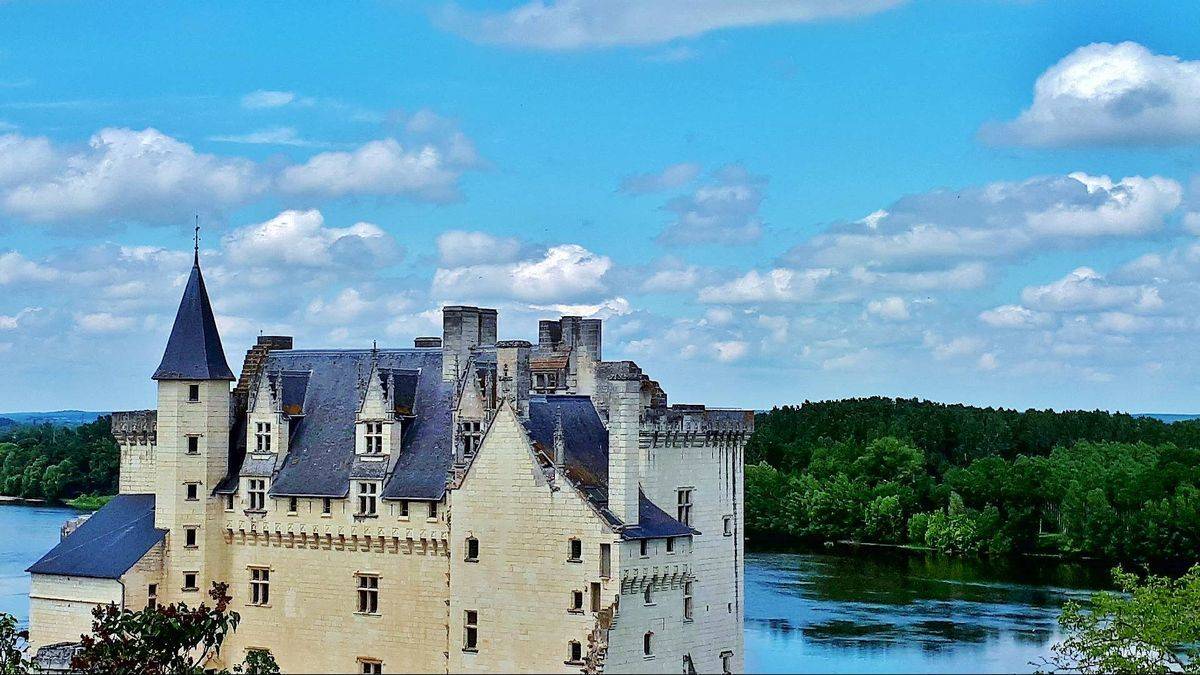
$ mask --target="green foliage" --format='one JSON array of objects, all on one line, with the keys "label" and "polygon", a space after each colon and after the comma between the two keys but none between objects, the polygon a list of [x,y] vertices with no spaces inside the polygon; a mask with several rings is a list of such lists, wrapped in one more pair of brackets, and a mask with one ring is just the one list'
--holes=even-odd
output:
[{"label": "green foliage", "polygon": [[1143,580],[1118,568],[1114,570],[1114,578],[1121,594],[1105,592],[1093,595],[1088,609],[1073,601],[1067,603],[1058,621],[1068,636],[1053,648],[1054,656],[1044,663],[1057,671],[1089,673],[1128,672],[1150,673],[1200,672],[1200,564],[1177,580],[1152,575]]},{"label": "green foliage", "polygon": [[31,499],[60,500],[84,494],[114,494],[117,490],[119,450],[110,430],[111,418],[106,416],[74,428],[50,425],[18,425],[0,430],[0,494]]},{"label": "green foliage", "polygon": [[1195,559],[1200,553],[1200,422],[1181,422],[1169,425],[1155,420],[1100,412],[1009,411],[877,398],[817,403],[773,410],[756,417],[756,431],[748,443],[746,476],[747,530],[754,535],[816,541],[853,540],[916,545],[957,553],[1059,552],[1124,560]]},{"label": "green foliage", "polygon": [[66,501],[66,504],[76,509],[84,511],[97,511],[113,499],[113,495],[102,495],[86,494]]},{"label": "green foliage", "polygon": [[24,675],[29,672],[29,665],[21,649],[28,637],[28,631],[17,631],[17,619],[11,615],[0,613],[0,675]]},{"label": "green foliage", "polygon": [[[204,604],[192,609],[181,603],[131,611],[112,604],[98,607],[93,611],[92,633],[82,637],[81,651],[71,659],[72,670],[88,674],[127,672],[149,675],[182,673],[196,675],[213,671],[204,668],[210,658],[217,655],[224,640],[237,629],[240,622],[240,614],[228,611],[229,597],[226,584],[215,582],[209,594],[216,604],[211,608]],[[269,652],[252,652],[235,671],[259,675],[280,672]]]}]

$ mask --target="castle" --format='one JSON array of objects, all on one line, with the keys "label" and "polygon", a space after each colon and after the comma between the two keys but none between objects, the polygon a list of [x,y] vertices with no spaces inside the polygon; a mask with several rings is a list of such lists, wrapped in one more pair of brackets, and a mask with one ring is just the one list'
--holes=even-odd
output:
[{"label": "castle", "polygon": [[631,361],[603,361],[601,321],[571,316],[540,323],[537,343],[497,340],[497,310],[463,306],[444,307],[442,337],[417,338],[412,349],[295,350],[289,337],[261,337],[246,356],[238,379],[227,364],[197,256],[157,372],[157,410],[114,413],[112,430],[120,446],[120,493],[32,566],[30,641],[34,648],[77,642],[90,628],[92,607],[110,602],[131,609],[181,601],[198,606],[212,582],[227,581],[242,622],[211,665],[232,666],[253,650],[269,650],[284,672],[740,672],[743,667],[743,446],[753,426],[753,412],[669,404],[663,390]]}]

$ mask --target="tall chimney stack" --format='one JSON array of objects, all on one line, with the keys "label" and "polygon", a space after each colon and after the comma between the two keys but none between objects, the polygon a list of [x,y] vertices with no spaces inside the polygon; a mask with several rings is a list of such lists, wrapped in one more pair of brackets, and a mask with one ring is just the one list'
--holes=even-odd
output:
[{"label": "tall chimney stack", "polygon": [[498,389],[498,397],[509,400],[520,417],[527,418],[528,414],[530,393],[532,386],[530,364],[531,344],[523,339],[496,342],[496,361]]},{"label": "tall chimney stack", "polygon": [[639,493],[640,459],[639,439],[641,407],[641,374],[635,375],[620,375],[610,381],[609,446],[608,483],[609,492],[608,507],[627,527],[639,523]]}]

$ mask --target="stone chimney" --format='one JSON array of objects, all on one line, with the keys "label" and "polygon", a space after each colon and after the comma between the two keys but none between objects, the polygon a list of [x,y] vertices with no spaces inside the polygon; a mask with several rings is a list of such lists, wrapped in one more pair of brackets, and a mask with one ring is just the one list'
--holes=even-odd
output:
[{"label": "stone chimney", "polygon": [[469,358],[471,350],[481,345],[490,345],[495,343],[497,327],[497,310],[470,306],[445,306],[443,310],[443,381],[456,381]]},{"label": "stone chimney", "polygon": [[609,444],[608,477],[608,507],[627,527],[639,523],[639,496],[640,456],[639,441],[641,406],[641,374],[635,375],[620,375],[610,381]]},{"label": "stone chimney", "polygon": [[423,336],[414,338],[414,348],[440,348],[442,345],[442,338],[436,337]]},{"label": "stone chimney", "polygon": [[523,340],[511,340],[496,343],[496,365],[499,397],[510,401],[519,416],[526,419],[528,413],[530,392],[532,388],[530,365],[531,344]]}]

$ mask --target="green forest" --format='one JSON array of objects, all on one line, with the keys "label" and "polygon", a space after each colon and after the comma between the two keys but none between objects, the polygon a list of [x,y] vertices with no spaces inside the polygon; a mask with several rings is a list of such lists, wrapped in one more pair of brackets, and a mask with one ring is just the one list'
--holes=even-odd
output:
[{"label": "green forest", "polygon": [[74,428],[50,424],[9,426],[0,429],[0,494],[27,499],[61,500],[84,495],[111,495],[117,492],[119,460],[118,446],[111,435],[110,417],[106,416]]},{"label": "green forest", "polygon": [[957,553],[1041,553],[1079,555],[1131,561],[1194,560],[1200,553],[1200,422],[1173,423],[1106,412],[1019,411],[876,397],[804,404],[759,414],[746,451],[746,526],[752,542],[803,541],[812,542],[847,541],[913,545]]}]

